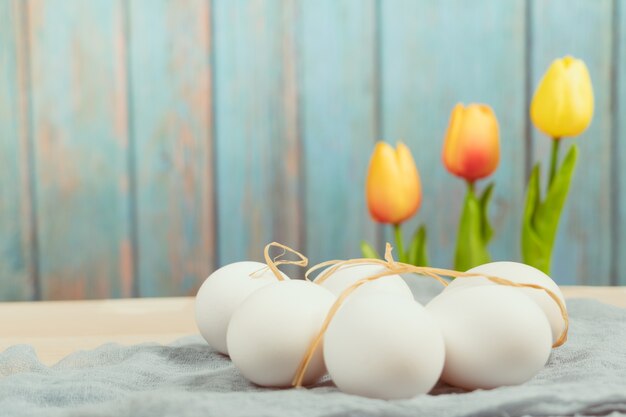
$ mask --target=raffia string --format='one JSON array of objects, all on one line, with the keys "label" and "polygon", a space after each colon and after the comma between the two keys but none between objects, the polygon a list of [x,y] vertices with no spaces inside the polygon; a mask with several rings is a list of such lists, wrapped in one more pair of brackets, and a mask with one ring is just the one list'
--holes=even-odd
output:
[{"label": "raffia string", "polygon": [[[308,258],[299,252],[287,246],[277,242],[273,242],[265,246],[264,252],[264,256],[267,266],[273,273],[279,281],[285,280],[278,267],[280,265],[293,265],[302,267],[306,267],[308,264]],[[300,260],[278,260],[283,256],[288,252],[297,256]],[[281,253],[273,258],[271,258],[269,252],[272,247],[276,247],[282,249]],[[256,274],[260,271],[267,269],[265,267],[258,271],[255,271],[252,275]]]},{"label": "raffia string", "polygon": [[343,303],[357,288],[366,283],[388,276],[399,274],[411,273],[428,276],[437,280],[445,286],[449,283],[441,276],[446,276],[456,278],[483,277],[497,284],[512,287],[537,289],[546,292],[558,306],[565,324],[564,329],[558,339],[553,345],[553,349],[566,343],[569,326],[568,314],[564,304],[556,294],[550,290],[539,285],[518,283],[499,277],[475,273],[466,273],[447,269],[415,266],[394,261],[391,253],[392,249],[391,245],[387,242],[385,257],[385,261],[377,259],[355,259],[343,261],[328,261],[314,266],[308,270],[305,276],[308,280],[311,272],[332,265],[328,270],[323,272],[314,282],[319,284],[330,277],[335,272],[343,266],[359,264],[377,264],[384,265],[388,270],[360,280],[351,285],[343,291],[331,307],[324,320],[320,330],[309,346],[297,369],[292,383],[293,387],[301,387],[303,379],[309,364],[315,352],[319,346],[328,327],[334,316]]}]

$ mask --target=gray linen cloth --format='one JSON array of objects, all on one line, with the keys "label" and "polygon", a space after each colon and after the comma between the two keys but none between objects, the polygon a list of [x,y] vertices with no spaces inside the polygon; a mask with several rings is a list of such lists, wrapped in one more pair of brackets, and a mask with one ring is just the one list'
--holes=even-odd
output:
[{"label": "gray linen cloth", "polygon": [[[252,385],[243,378],[227,358],[215,352],[198,336],[187,337],[168,346],[145,344],[127,347],[114,344],[106,344],[92,351],[82,351],[69,355],[51,368],[40,363],[32,347],[24,345],[14,346],[0,354],[0,416],[204,416],[287,416],[291,417],[328,416],[439,416],[604,415],[626,413],[626,310],[589,300],[573,300],[568,302],[571,321],[569,341],[562,347],[554,350],[547,366],[534,378],[524,385],[466,392],[441,384],[429,395],[422,395],[409,400],[384,401],[343,394],[328,380],[311,389],[265,389]],[[427,286],[418,291],[423,301],[433,295]]]}]

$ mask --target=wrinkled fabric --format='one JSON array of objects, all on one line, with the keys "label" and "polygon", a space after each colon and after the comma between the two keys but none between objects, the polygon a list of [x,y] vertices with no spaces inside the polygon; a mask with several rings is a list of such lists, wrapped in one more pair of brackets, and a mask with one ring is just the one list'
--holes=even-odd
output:
[{"label": "wrinkled fabric", "polygon": [[[51,367],[42,365],[32,347],[25,345],[14,346],[0,354],[0,416],[117,416],[121,417],[188,416],[287,416],[291,417],[336,416],[483,416],[618,415],[626,412],[626,310],[589,300],[569,300],[568,304],[571,320],[569,339],[565,345],[554,350],[547,366],[532,380],[520,386],[504,387],[492,390],[467,392],[444,385],[437,386],[431,395],[422,395],[409,400],[384,401],[343,394],[327,379],[312,389],[264,389],[247,382],[226,357],[215,352],[198,336],[190,336],[167,346],[148,344],[129,346],[106,344],[94,350],[73,353]],[[420,292],[418,287],[416,296],[423,301],[432,295],[429,288]]]}]

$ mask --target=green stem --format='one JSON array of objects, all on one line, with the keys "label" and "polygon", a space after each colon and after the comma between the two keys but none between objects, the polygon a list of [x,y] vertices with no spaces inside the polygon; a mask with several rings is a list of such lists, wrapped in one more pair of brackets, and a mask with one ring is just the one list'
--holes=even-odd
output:
[{"label": "green stem", "polygon": [[475,182],[467,180],[469,181],[466,181],[467,186],[470,193],[474,194],[475,188],[474,183]]},{"label": "green stem", "polygon": [[560,145],[560,138],[553,138],[551,152],[551,158],[549,174],[549,178],[548,189],[552,184],[554,180],[556,173],[558,162],[558,156]]},{"label": "green stem", "polygon": [[397,249],[398,256],[400,262],[406,262],[406,256],[403,245],[403,241],[401,229],[400,224],[394,224],[393,226]]}]

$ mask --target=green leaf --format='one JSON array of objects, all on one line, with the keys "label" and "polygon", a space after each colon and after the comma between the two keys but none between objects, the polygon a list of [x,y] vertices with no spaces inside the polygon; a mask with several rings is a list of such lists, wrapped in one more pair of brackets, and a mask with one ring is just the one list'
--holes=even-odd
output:
[{"label": "green leaf", "polygon": [[483,213],[487,211],[486,205],[489,200],[490,190],[485,196],[485,208],[483,209],[481,205],[481,201],[477,198],[472,189],[468,187],[463,210],[460,218],[454,264],[456,269],[460,271],[465,271],[475,266],[490,262],[490,256],[486,247],[487,243],[484,238],[484,231],[490,231],[490,226],[483,225]]},{"label": "green leaf", "polygon": [[418,266],[428,266],[427,243],[427,234],[425,225],[421,225],[416,231],[409,247],[408,256],[408,263]]},{"label": "green leaf", "polygon": [[488,206],[490,202],[493,192],[494,186],[493,182],[487,186],[482,195],[480,199],[481,219],[481,233],[484,244],[488,244],[492,237],[494,232],[489,220],[488,213]]},{"label": "green leaf", "polygon": [[360,246],[361,251],[364,258],[379,259],[380,259],[380,257],[376,250],[368,243],[365,241],[361,241]]},{"label": "green leaf", "polygon": [[540,203],[540,188],[539,184],[540,174],[540,165],[536,164],[532,172],[529,180],[522,222],[522,256],[525,263],[544,271],[549,268],[549,255],[550,249],[537,233],[535,228],[534,221],[537,209]]},{"label": "green leaf", "polygon": [[524,262],[537,268],[550,275],[551,259],[553,247],[555,241],[562,210],[566,202],[578,157],[578,147],[574,144],[568,152],[556,174],[543,203],[541,200],[539,182],[539,166],[535,166],[529,182],[522,228],[522,254]]},{"label": "green leaf", "polygon": [[531,174],[528,185],[525,208],[523,216],[523,223],[533,226],[532,225],[536,210],[540,202],[541,197],[540,192],[539,177],[540,179],[540,165],[538,162],[534,167]]},{"label": "green leaf", "polygon": [[549,189],[544,202],[539,205],[535,214],[534,223],[538,234],[543,240],[548,239],[551,246],[554,242],[558,228],[559,220],[569,192],[571,182],[577,161],[578,155],[578,147],[574,144],[568,152]]}]

